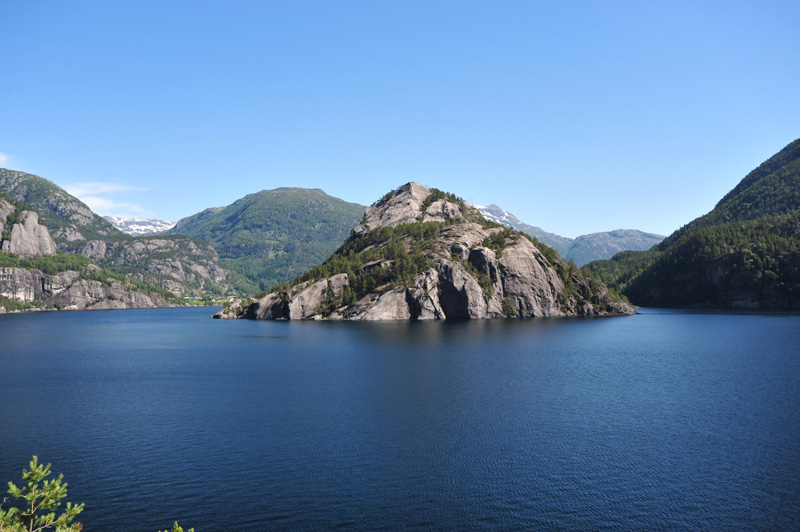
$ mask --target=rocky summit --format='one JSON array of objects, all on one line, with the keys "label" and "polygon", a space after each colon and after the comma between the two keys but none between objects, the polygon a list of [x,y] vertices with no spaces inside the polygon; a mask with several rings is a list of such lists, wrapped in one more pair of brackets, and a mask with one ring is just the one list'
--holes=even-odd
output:
[{"label": "rocky summit", "polygon": [[409,183],[388,194],[367,209],[363,219],[346,243],[324,263],[289,284],[280,286],[248,303],[236,303],[218,313],[216,318],[366,320],[404,320],[627,315],[635,313],[633,308],[610,293],[598,279],[588,276],[559,257],[557,252],[522,233],[486,220],[475,207],[455,196],[417,183]]}]

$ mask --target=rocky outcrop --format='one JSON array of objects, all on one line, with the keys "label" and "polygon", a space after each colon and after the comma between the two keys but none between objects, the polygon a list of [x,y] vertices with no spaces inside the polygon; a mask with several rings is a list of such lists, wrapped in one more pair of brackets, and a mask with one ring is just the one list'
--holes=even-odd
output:
[{"label": "rocky outcrop", "polygon": [[[140,291],[132,285],[108,278],[107,282],[83,278],[82,272],[68,271],[49,276],[38,269],[30,269],[6,267],[0,269],[0,296],[22,303],[38,303],[39,307],[76,310],[91,309],[151,308],[169,306],[168,302],[155,295]],[[89,274],[102,272],[99,267],[90,264],[85,273]]]},{"label": "rocky outcrop", "polygon": [[119,241],[89,240],[78,249],[79,253],[108,267],[124,270],[129,265],[137,265],[139,272],[129,275],[132,279],[150,284],[158,284],[162,289],[199,295],[211,284],[226,286],[229,272],[218,264],[219,258],[210,245],[187,237],[177,236],[147,237]]},{"label": "rocky outcrop", "polygon": [[2,241],[2,251],[16,254],[22,257],[31,257],[41,255],[54,255],[57,248],[46,227],[40,224],[38,216],[35,212],[29,211],[22,211],[18,216],[19,222],[12,225],[10,233],[10,239]]},{"label": "rocky outcrop", "polygon": [[[119,231],[108,221],[92,212],[89,207],[50,181],[27,173],[0,168],[0,193],[5,194],[7,199],[0,203],[0,226],[9,244],[1,249],[28,256],[38,245],[38,254],[46,253],[49,245],[55,242],[51,249],[74,254],[82,254],[95,261],[102,267],[149,285],[184,294],[198,296],[232,290],[228,271],[221,266],[220,258],[211,246],[187,237],[175,236],[134,238]],[[35,211],[42,223],[50,227],[49,238],[45,239],[42,232],[33,235],[27,221],[21,224],[19,236],[15,236],[6,223],[8,213],[14,210],[13,202]],[[17,215],[16,220],[24,221]]]},{"label": "rocky outcrop", "polygon": [[[348,271],[297,284],[289,289],[270,293],[249,305],[232,306],[217,314],[218,318],[388,320],[475,319],[511,317],[589,316],[634,314],[632,307],[611,296],[605,286],[566,263],[552,250],[540,249],[525,235],[485,221],[475,208],[453,196],[410,182],[367,209],[364,220],[354,231],[354,236],[329,262]],[[359,259],[361,255],[370,257],[366,261]],[[396,228],[390,232],[380,228]]]},{"label": "rocky outcrop", "polygon": [[426,204],[426,200],[431,196],[433,190],[423,185],[411,182],[387,195],[378,202],[367,208],[362,222],[353,230],[357,236],[380,227],[395,227],[399,225],[418,222],[460,220],[466,220],[457,204],[440,199]]},{"label": "rocky outcrop", "polygon": [[15,211],[15,207],[10,203],[2,198],[0,198],[0,231],[3,231],[5,228],[5,224],[7,217]]}]

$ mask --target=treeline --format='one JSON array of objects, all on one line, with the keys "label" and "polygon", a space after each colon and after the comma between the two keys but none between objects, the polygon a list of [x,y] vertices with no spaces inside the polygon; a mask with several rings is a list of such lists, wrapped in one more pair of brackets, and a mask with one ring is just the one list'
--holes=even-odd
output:
[{"label": "treeline", "polygon": [[41,255],[28,258],[23,258],[11,253],[0,252],[0,267],[12,267],[28,269],[37,269],[48,275],[55,275],[62,272],[69,271],[80,271],[90,264],[94,264],[92,260],[84,256],[58,252],[54,255]]},{"label": "treeline", "polygon": [[586,267],[596,273],[609,285],[620,290],[636,304],[659,306],[685,306],[696,305],[725,306],[750,305],[786,307],[800,306],[800,212],[794,214],[727,223],[698,229],[680,239],[665,251],[629,252],[619,254],[610,260],[592,263]]}]

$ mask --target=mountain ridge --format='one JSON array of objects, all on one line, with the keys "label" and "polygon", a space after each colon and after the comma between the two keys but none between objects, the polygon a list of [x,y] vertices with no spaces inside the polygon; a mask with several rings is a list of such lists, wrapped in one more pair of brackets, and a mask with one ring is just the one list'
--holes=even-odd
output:
[{"label": "mountain ridge", "polygon": [[622,251],[641,251],[649,249],[663,240],[664,236],[633,229],[618,229],[581,235],[573,239],[545,231],[539,227],[524,223],[511,213],[494,204],[487,206],[476,205],[483,215],[488,219],[526,233],[558,251],[565,259],[574,261],[579,267],[596,260],[609,259],[615,254]]},{"label": "mountain ridge", "polygon": [[281,187],[249,194],[224,207],[209,208],[178,221],[167,233],[185,235],[204,240],[214,247],[226,268],[234,272],[233,282],[241,292],[256,293],[279,283],[285,282],[311,267],[318,265],[344,241],[363,215],[365,207],[330,196],[320,189],[307,189],[296,187]]},{"label": "mountain ridge", "polygon": [[628,296],[634,303],[647,306],[686,307],[700,307],[793,308],[800,307],[800,139],[794,141],[749,173],[706,214],[686,224],[650,251],[619,254],[610,260],[593,262],[586,267],[601,276],[605,282]]}]

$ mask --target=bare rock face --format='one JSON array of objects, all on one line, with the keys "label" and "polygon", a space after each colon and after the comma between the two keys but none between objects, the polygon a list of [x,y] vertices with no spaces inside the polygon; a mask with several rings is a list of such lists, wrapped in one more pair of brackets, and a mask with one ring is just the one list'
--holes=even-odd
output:
[{"label": "bare rock face", "polygon": [[504,251],[503,256],[498,263],[505,295],[513,301],[515,309],[523,316],[542,317],[563,315],[557,296],[564,291],[564,284],[562,280],[539,253],[531,242],[525,239],[520,239],[515,245],[507,247]]},{"label": "bare rock face", "polygon": [[3,241],[2,247],[2,251],[16,254],[22,257],[31,257],[41,255],[54,255],[56,252],[56,245],[45,226],[39,224],[39,219],[37,213],[30,211],[23,211],[20,215],[20,223],[13,224],[11,231],[11,239]]},{"label": "bare rock face", "polygon": [[[192,240],[187,237],[172,236],[160,238],[154,237],[117,241],[89,240],[78,249],[79,253],[96,261],[109,261],[118,266],[134,264],[152,276],[156,276],[162,289],[189,293],[187,286],[196,286],[198,291],[202,291],[207,283],[225,283],[229,272],[217,264],[218,256],[211,248],[202,249]],[[139,274],[137,280],[144,283],[145,277]]]},{"label": "bare rock face", "polygon": [[408,291],[407,296],[410,318],[414,320],[436,320],[445,318],[445,313],[440,303],[438,294],[439,288],[439,274],[437,270],[429,269],[414,277],[414,288]]},{"label": "bare rock face", "polygon": [[360,320],[380,321],[391,320],[407,320],[411,318],[411,314],[406,295],[406,291],[401,288],[397,288],[383,292],[375,291],[352,307],[346,314],[342,314],[343,319]]},{"label": "bare rock face", "polygon": [[281,294],[275,292],[268,294],[250,305],[244,307],[239,304],[235,304],[218,312],[214,317],[221,319],[247,317],[255,319],[296,320],[321,319],[327,301],[332,300],[340,296],[344,287],[348,286],[348,279],[346,274],[340,274],[311,283],[303,283],[292,288],[289,292]]},{"label": "bare rock face", "polygon": [[[82,279],[80,272],[68,271],[53,275],[48,275],[36,269],[10,268],[0,268],[0,295],[18,302],[31,303],[37,301],[46,306],[70,310],[98,309],[149,308],[168,306],[167,302],[155,296],[138,291],[132,285],[125,285],[115,280],[105,283],[95,280]],[[97,266],[88,266],[89,270],[100,271]]]},{"label": "bare rock face", "polygon": [[4,199],[0,198],[0,233],[5,229],[5,223],[8,216],[15,211],[15,207],[10,203]]},{"label": "bare rock face", "polygon": [[419,220],[424,200],[431,194],[429,187],[416,183],[408,183],[399,189],[399,194],[388,195],[378,202],[366,209],[364,219],[354,230],[355,234],[362,234],[380,227],[395,227],[400,224],[413,223]]},{"label": "bare rock face", "polygon": [[[563,262],[552,249],[544,253],[522,233],[485,222],[476,209],[456,197],[410,182],[366,209],[364,220],[354,231],[353,245],[367,244],[357,253],[369,253],[369,259],[348,263],[354,279],[343,273],[297,285],[285,291],[271,293],[252,304],[228,309],[220,317],[240,317],[258,319],[410,320],[524,317],[624,315],[635,313],[630,306],[613,298],[598,280],[588,278],[575,267]],[[357,238],[381,227],[395,228],[394,232],[376,232],[374,240]],[[344,288],[355,290],[351,285],[362,289],[357,301],[344,297]],[[341,255],[333,264],[344,264],[348,259]],[[367,286],[368,293],[362,293],[369,279],[381,279]]]}]

